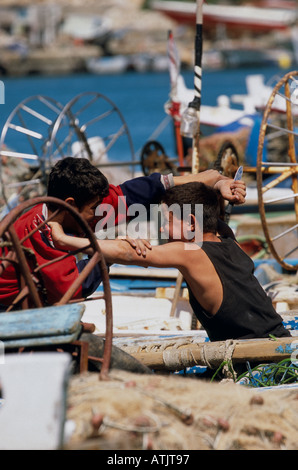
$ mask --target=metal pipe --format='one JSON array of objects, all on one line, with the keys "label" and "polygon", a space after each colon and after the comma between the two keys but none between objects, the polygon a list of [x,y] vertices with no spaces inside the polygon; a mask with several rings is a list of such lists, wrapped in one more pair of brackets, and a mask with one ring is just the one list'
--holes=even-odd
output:
[{"label": "metal pipe", "polygon": [[196,21],[195,50],[194,80],[194,97],[193,101],[189,103],[188,107],[182,115],[181,126],[181,134],[193,138],[192,153],[192,173],[199,173],[199,146],[200,124],[201,91],[202,67],[201,68],[202,58],[202,41],[203,21],[202,8],[203,0],[197,0]]},{"label": "metal pipe", "polygon": [[192,166],[192,173],[199,173],[199,145],[200,123],[201,92],[202,80],[202,47],[203,39],[202,35],[203,31],[203,17],[202,10],[203,0],[197,0],[196,21],[195,51],[194,83],[194,87],[195,95],[193,103],[196,111],[198,123],[197,127],[197,131],[193,138]]}]

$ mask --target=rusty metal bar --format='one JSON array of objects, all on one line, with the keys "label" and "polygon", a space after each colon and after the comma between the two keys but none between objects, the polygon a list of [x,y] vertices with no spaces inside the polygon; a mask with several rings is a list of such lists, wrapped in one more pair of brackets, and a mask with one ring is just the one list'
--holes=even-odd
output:
[{"label": "rusty metal bar", "polygon": [[291,170],[287,170],[289,171],[286,171],[269,183],[265,186],[262,187],[262,193],[264,193],[269,190],[273,188],[279,184],[281,182],[285,180],[290,176],[292,175],[292,171]]},{"label": "rusty metal bar", "polygon": [[78,352],[79,364],[80,372],[83,373],[83,372],[87,372],[88,368],[88,353],[89,347],[88,342],[84,341],[77,340],[72,343],[72,344],[78,347],[79,353]]},{"label": "rusty metal bar", "polygon": [[298,162],[292,163],[294,162],[274,162],[268,161],[270,162],[261,162],[261,165],[265,167],[280,167],[280,171],[283,167],[283,169],[287,167],[298,167]]},{"label": "rusty metal bar", "polygon": [[298,246],[297,246],[291,250],[284,255],[283,259],[287,258],[288,256],[295,252],[298,248]]},{"label": "rusty metal bar", "polygon": [[[279,130],[283,133],[291,135],[298,136],[298,133],[293,130],[291,130],[283,128],[280,127],[272,124],[273,123],[269,123],[268,122],[267,127],[273,128],[277,130]],[[266,138],[270,136],[271,135],[267,136],[266,137]]]},{"label": "rusty metal bar", "polygon": [[23,251],[22,247],[14,229],[13,224],[8,230],[12,240],[16,254],[19,260],[19,264],[20,270],[22,274],[29,289],[30,294],[34,303],[36,307],[41,308],[42,304],[40,299],[35,285],[32,278],[31,273],[28,266],[26,258]]},{"label": "rusty metal bar", "polygon": [[103,286],[105,294],[106,310],[106,324],[105,341],[103,361],[99,378],[103,380],[108,380],[108,374],[111,361],[112,350],[113,330],[112,298],[108,272],[107,266],[103,258],[101,265],[102,277]]},{"label": "rusty metal bar", "polygon": [[98,252],[96,252],[88,262],[75,281],[70,287],[66,293],[63,296],[55,305],[63,305],[69,301],[73,296],[81,285],[83,280],[89,275],[96,265],[100,260],[100,256]]},{"label": "rusty metal bar", "polygon": [[27,309],[28,307],[28,303],[25,299],[28,297],[29,293],[29,291],[28,286],[22,286],[18,294],[15,298],[11,304],[7,309],[6,312],[10,312],[18,303],[22,301],[22,307],[23,309]]},{"label": "rusty metal bar", "polygon": [[52,220],[55,216],[59,214],[60,210],[58,209],[49,217],[48,218],[46,222],[46,220],[37,225],[37,226],[33,229],[24,237],[19,241],[22,243],[32,236],[35,233],[41,229],[48,221]]},{"label": "rusty metal bar", "polygon": [[298,197],[298,193],[290,195],[287,196],[284,196],[277,198],[269,200],[264,200],[264,204],[269,204],[286,200],[296,198],[294,197]]},{"label": "rusty metal bar", "polygon": [[298,228],[298,224],[295,225],[295,226],[288,229],[278,235],[277,235],[270,240],[275,241],[277,240],[283,236],[293,231]]}]

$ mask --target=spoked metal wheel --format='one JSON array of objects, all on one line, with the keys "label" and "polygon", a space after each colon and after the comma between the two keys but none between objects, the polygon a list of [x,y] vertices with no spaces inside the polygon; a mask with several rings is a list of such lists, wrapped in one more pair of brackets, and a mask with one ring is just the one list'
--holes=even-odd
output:
[{"label": "spoked metal wheel", "polygon": [[159,172],[163,174],[169,172],[173,172],[175,175],[176,169],[175,165],[171,162],[167,156],[163,147],[159,142],[155,141],[148,141],[144,146],[141,152],[141,162],[142,170],[145,176],[147,176],[155,172]]},{"label": "spoked metal wheel", "polygon": [[8,203],[8,209],[13,207],[22,201],[31,197],[37,196],[45,194],[48,166],[48,161],[47,157],[49,141],[54,124],[63,107],[60,103],[48,97],[40,95],[37,95],[26,99],[19,104],[12,112],[8,118],[3,128],[0,140],[0,157],[1,200],[0,207]]},{"label": "spoked metal wheel", "polygon": [[[259,208],[263,230],[270,250],[275,259],[287,270],[297,270],[298,264],[295,260],[298,256],[298,164],[297,160],[298,144],[298,70],[287,74],[276,84],[265,108],[260,131],[257,159],[257,181]],[[277,219],[276,212],[287,208],[291,211],[288,216],[282,215]],[[275,217],[271,216],[275,210]]]},{"label": "spoked metal wheel", "polygon": [[[110,169],[111,174],[115,173],[113,167],[124,166],[131,169],[131,173],[134,173],[134,152],[132,140],[126,123],[120,111],[113,102],[103,95],[95,92],[86,92],[78,95],[68,102],[62,110],[55,123],[51,136],[49,147],[49,152],[50,160],[53,165],[57,159],[63,158],[69,156],[88,158],[91,162],[105,173]],[[119,163],[119,157],[123,158],[123,161]]]},{"label": "spoked metal wheel", "polygon": [[[101,371],[102,376],[106,375],[110,364],[112,343],[112,305],[110,285],[107,267],[93,232],[76,210],[62,200],[50,197],[37,197],[23,203],[12,209],[0,223],[1,258],[0,275],[5,285],[5,280],[14,279],[18,280],[11,287],[15,292],[15,297],[7,307],[7,311],[14,309],[40,308],[50,304],[61,305],[74,301],[79,301],[77,292],[83,282],[97,264],[100,264],[103,285],[106,313],[106,332],[104,356]],[[46,229],[46,225],[50,218],[39,221],[37,225],[22,238],[13,224],[25,212],[34,206],[42,203],[54,203],[57,208],[56,213],[63,210],[69,211],[75,222],[86,235],[93,253],[88,262],[73,283],[68,286],[67,290],[59,295],[57,286],[52,287],[53,268],[58,273],[68,257],[80,256],[80,251],[69,253],[57,252],[59,256],[55,255],[52,259],[47,259],[47,262],[42,261],[34,249],[34,240]],[[55,302],[52,301],[55,296]]]}]

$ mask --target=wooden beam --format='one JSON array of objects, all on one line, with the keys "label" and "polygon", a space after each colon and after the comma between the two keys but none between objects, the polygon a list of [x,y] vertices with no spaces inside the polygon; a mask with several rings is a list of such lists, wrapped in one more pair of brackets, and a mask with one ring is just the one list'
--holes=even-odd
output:
[{"label": "wooden beam", "polygon": [[182,345],[178,347],[174,345],[163,348],[161,342],[155,348],[150,342],[150,349],[125,346],[124,350],[142,363],[150,368],[157,370],[181,370],[187,367],[192,367],[196,365],[207,366],[212,368],[216,368],[229,356],[233,363],[242,363],[247,361],[256,362],[278,362],[289,357],[293,354],[294,361],[297,361],[298,355],[298,338],[292,337],[283,337],[285,338],[270,339],[236,340],[217,342],[194,343]]}]

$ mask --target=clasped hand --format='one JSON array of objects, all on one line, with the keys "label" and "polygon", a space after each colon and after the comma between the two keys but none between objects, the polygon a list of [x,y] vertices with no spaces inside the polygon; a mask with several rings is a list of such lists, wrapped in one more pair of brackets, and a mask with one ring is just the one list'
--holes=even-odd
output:
[{"label": "clasped hand", "polygon": [[151,250],[152,248],[151,244],[148,240],[142,239],[134,239],[130,237],[126,236],[120,236],[116,238],[124,241],[130,244],[131,247],[135,249],[136,253],[141,256],[146,257],[147,250]]}]

